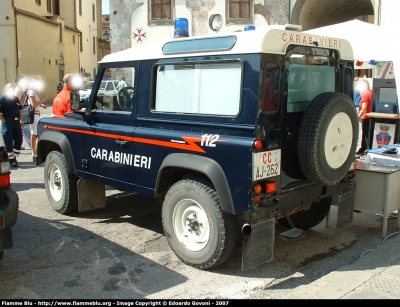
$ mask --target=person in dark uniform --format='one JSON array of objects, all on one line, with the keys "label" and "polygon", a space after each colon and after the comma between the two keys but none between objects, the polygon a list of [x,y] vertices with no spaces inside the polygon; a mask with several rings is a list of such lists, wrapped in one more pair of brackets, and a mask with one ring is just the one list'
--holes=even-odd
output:
[{"label": "person in dark uniform", "polygon": [[14,167],[18,166],[17,158],[20,153],[22,142],[22,134],[23,124],[21,119],[22,117],[22,106],[19,99],[15,94],[15,85],[11,83],[7,83],[4,89],[4,96],[0,97],[0,119],[2,123],[2,133],[6,147],[8,155],[10,166]]}]

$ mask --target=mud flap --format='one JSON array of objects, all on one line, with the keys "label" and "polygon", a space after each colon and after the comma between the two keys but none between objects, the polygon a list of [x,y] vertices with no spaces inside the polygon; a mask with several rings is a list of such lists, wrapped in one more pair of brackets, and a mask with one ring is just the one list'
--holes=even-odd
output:
[{"label": "mud flap", "polygon": [[241,270],[247,270],[255,267],[272,260],[273,258],[274,245],[275,235],[275,218],[269,218],[252,224],[252,234],[244,239],[243,243],[242,262]]},{"label": "mud flap", "polygon": [[7,229],[0,230],[0,251],[5,251],[3,250],[11,249],[13,246],[12,232],[11,228],[5,228]]},{"label": "mud flap", "polygon": [[336,229],[340,229],[352,223],[353,219],[354,202],[355,196],[356,183],[354,180],[348,188],[344,190],[339,194],[333,195],[332,204],[337,206],[337,218]]},{"label": "mud flap", "polygon": [[96,182],[85,178],[80,178],[78,181],[78,208],[79,212],[83,212],[96,209],[102,208],[106,206],[105,187],[103,183]]}]

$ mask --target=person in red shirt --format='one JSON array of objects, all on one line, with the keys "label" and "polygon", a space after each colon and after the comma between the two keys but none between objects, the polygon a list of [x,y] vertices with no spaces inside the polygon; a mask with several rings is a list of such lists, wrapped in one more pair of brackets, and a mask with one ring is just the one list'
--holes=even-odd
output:
[{"label": "person in red shirt", "polygon": [[56,95],[53,101],[52,110],[52,116],[62,116],[68,112],[73,112],[70,106],[71,94],[71,90],[77,90],[82,85],[80,81],[80,77],[76,75],[72,74],[66,74],[63,79],[64,86],[62,90]]},{"label": "person in red shirt", "polygon": [[358,112],[358,117],[361,122],[362,127],[362,131],[361,146],[357,153],[359,155],[364,155],[366,150],[368,147],[369,122],[369,118],[366,114],[371,112],[372,108],[372,91],[370,88],[369,82],[364,79],[359,81],[358,86],[357,86],[360,91],[361,101],[360,99],[359,106],[360,110]]}]

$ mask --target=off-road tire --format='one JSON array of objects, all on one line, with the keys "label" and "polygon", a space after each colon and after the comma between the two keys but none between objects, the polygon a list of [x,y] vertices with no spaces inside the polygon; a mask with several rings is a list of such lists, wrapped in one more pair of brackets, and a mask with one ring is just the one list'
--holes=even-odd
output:
[{"label": "off-road tire", "polygon": [[[165,198],[162,209],[162,222],[165,235],[168,242],[172,250],[180,260],[186,264],[199,269],[209,269],[218,266],[227,260],[233,252],[236,246],[237,235],[236,218],[232,215],[227,213],[222,210],[217,192],[210,186],[196,180],[188,179],[176,182],[168,191]],[[198,232],[194,230],[190,231],[191,227],[189,222],[193,222],[196,219],[201,225]],[[191,225],[195,226],[200,224],[194,223]]]},{"label": "off-road tire", "polygon": [[[308,210],[300,211],[291,215],[290,218],[292,221],[294,227],[299,229],[306,230],[316,226],[323,221],[329,212],[332,201],[332,197],[329,197],[322,199],[318,202],[313,202]],[[286,217],[277,220],[279,224],[283,226],[289,228],[293,228]]]},{"label": "off-road tire", "polygon": [[52,208],[59,213],[64,214],[72,213],[77,210],[78,204],[77,185],[78,177],[69,171],[64,155],[57,151],[51,151],[46,158],[44,168],[44,180],[47,197]]},{"label": "off-road tire", "polygon": [[341,181],[351,167],[355,155],[358,137],[358,120],[355,108],[349,96],[341,93],[327,92],[319,95],[313,99],[305,112],[300,125],[298,141],[297,147],[300,167],[305,177],[314,184],[333,185]]}]

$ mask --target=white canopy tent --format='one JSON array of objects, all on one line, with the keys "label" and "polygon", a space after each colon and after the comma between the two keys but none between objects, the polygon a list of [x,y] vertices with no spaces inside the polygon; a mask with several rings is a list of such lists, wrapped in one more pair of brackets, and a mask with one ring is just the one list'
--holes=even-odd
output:
[{"label": "white canopy tent", "polygon": [[[372,60],[383,62],[388,61],[393,63],[394,70],[395,72],[396,66],[400,67],[400,53],[397,49],[394,41],[400,37],[399,29],[386,26],[379,26],[355,19],[350,21],[313,29],[303,32],[312,34],[323,35],[345,39],[349,41],[353,48],[354,57],[355,61],[360,61],[367,64]],[[397,88],[397,94],[400,99],[400,84]],[[400,77],[400,72],[399,68],[398,74]]]},{"label": "white canopy tent", "polygon": [[393,47],[394,31],[399,31],[396,29],[388,29],[385,27],[375,25],[355,19],[350,21],[313,29],[304,32],[309,33],[330,36],[346,39],[352,44],[355,60],[366,61],[374,60],[377,61],[393,61],[394,50]]}]

